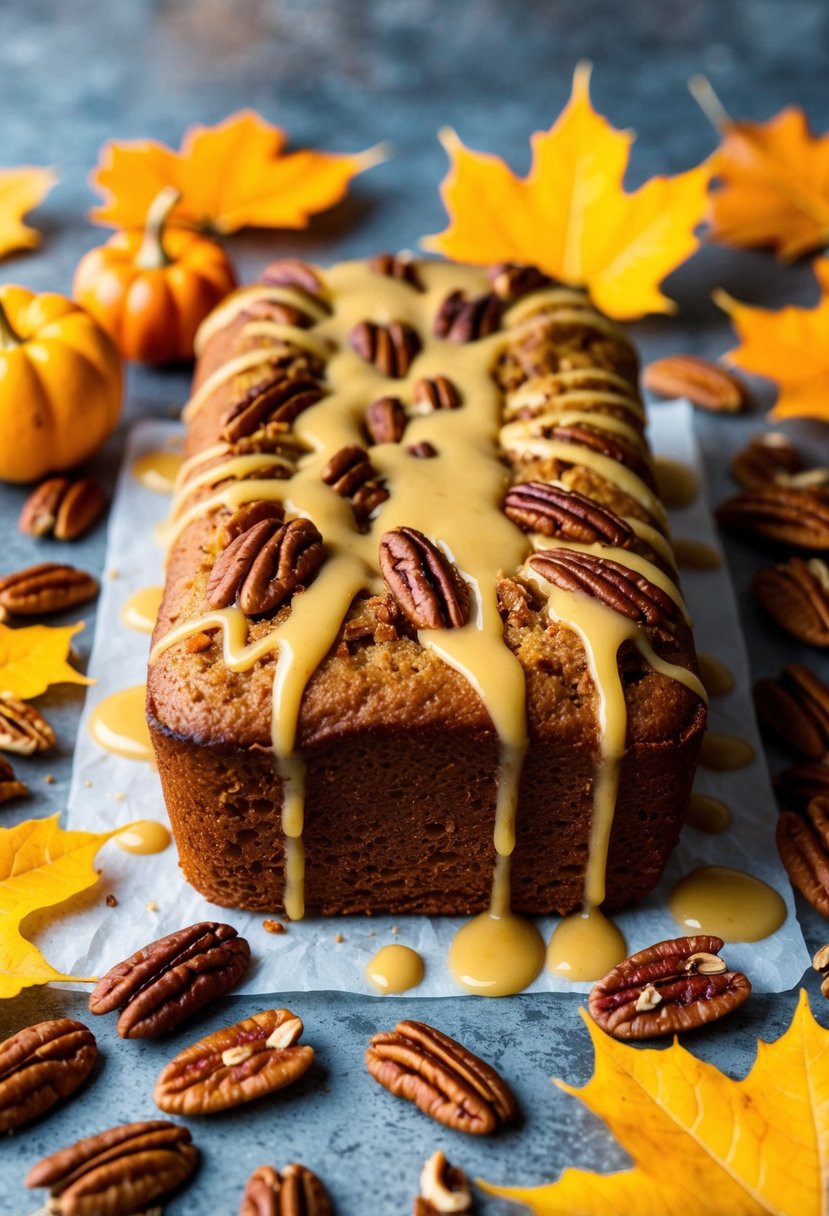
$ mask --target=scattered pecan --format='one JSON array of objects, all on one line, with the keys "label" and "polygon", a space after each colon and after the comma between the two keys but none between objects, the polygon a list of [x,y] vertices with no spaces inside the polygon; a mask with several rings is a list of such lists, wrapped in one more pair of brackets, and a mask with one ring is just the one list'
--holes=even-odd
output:
[{"label": "scattered pecan", "polygon": [[392,1032],[381,1032],[373,1036],[366,1052],[366,1065],[371,1076],[393,1094],[414,1103],[421,1111],[442,1124],[470,1134],[485,1134],[514,1119],[518,1111],[511,1091],[495,1069],[470,1052],[461,1044],[424,1023],[407,1020],[399,1023]]},{"label": "scattered pecan", "polygon": [[568,591],[581,591],[589,593],[620,614],[641,624],[669,629],[676,615],[676,606],[671,598],[643,575],[609,559],[567,549],[558,549],[533,553],[528,560],[529,566],[549,582]]},{"label": "scattered pecan", "polygon": [[554,281],[547,275],[535,266],[512,263],[503,263],[489,268],[488,275],[492,289],[498,298],[507,303],[512,303],[526,295],[541,290],[552,285]]},{"label": "scattered pecan", "polygon": [[372,444],[399,443],[403,436],[408,422],[405,407],[399,398],[387,396],[378,399],[369,405],[365,414],[365,427]]},{"label": "scattered pecan", "polygon": [[265,285],[297,288],[315,296],[324,290],[324,285],[316,269],[304,261],[297,259],[282,259],[270,263],[263,271],[259,280]]},{"label": "scattered pecan", "polygon": [[327,461],[321,472],[321,479],[340,496],[349,499],[358,518],[366,521],[376,508],[389,498],[389,492],[378,481],[367,451],[359,445],[348,445],[337,452]]},{"label": "scattered pecan", "polygon": [[428,441],[419,441],[421,442],[409,445],[405,449],[408,454],[418,459],[428,459],[436,457],[438,453],[437,449]]},{"label": "scattered pecan", "polygon": [[56,741],[54,730],[37,709],[7,693],[0,693],[0,749],[26,755],[47,750],[54,746]]},{"label": "scattered pecan", "polygon": [[765,485],[782,477],[798,473],[802,467],[800,458],[796,450],[786,436],[779,432],[765,432],[753,437],[746,446],[737,453],[730,462],[730,470],[735,479],[746,489]]},{"label": "scattered pecan", "polygon": [[724,943],[719,937],[700,935],[663,941],[634,954],[615,967],[592,988],[588,1000],[588,1009],[592,1018],[604,1031],[618,1039],[642,1039],[691,1030],[723,1016],[739,1006],[751,993],[751,984],[743,974],[729,971],[725,962],[718,957]]},{"label": "scattered pecan", "polygon": [[466,624],[469,614],[469,589],[455,567],[427,537],[413,528],[403,527],[385,533],[381,538],[379,552],[380,569],[392,595],[406,618],[418,629],[460,627]]},{"label": "scattered pecan", "polygon": [[394,321],[387,325],[378,325],[372,322],[364,321],[355,326],[350,335],[350,343],[355,352],[368,363],[373,364],[386,378],[402,378],[407,375],[412,362],[421,349],[420,339],[416,331],[405,323]]},{"label": "scattered pecan", "polygon": [[644,369],[642,379],[644,386],[656,394],[665,398],[685,397],[695,405],[716,412],[736,412],[742,410],[748,402],[748,395],[744,384],[735,375],[709,360],[693,355],[677,354],[654,361]]},{"label": "scattered pecan", "polygon": [[812,961],[813,968],[822,976],[821,988],[821,993],[829,999],[829,944],[820,948],[815,954]]},{"label": "scattered pecan", "polygon": [[805,550],[820,551],[829,549],[829,503],[817,492],[773,483],[748,488],[723,502],[714,512],[721,528]]},{"label": "scattered pecan", "polygon": [[777,680],[765,679],[757,681],[754,686],[754,704],[761,725],[770,733],[787,744],[800,755],[812,760],[819,760],[829,752],[829,687],[809,668],[801,664],[788,664],[782,670]]},{"label": "scattered pecan", "polygon": [[50,1192],[48,1211],[56,1216],[132,1216],[145,1210],[151,1202],[168,1194],[185,1182],[194,1171],[198,1156],[188,1128],[163,1120],[151,1120],[121,1125],[80,1141],[41,1160],[27,1173],[26,1184],[28,1188],[48,1187]]},{"label": "scattered pecan", "polygon": [[242,505],[226,519],[223,526],[221,543],[225,547],[242,534],[264,520],[272,520],[280,524],[284,522],[284,507],[280,501],[257,500]]},{"label": "scattered pecan", "polygon": [[80,1023],[68,1017],[39,1023],[21,1030],[0,1044],[0,1132],[7,1132],[22,1125],[43,1114],[59,1101],[71,1095],[89,1076],[97,1056],[96,1041],[91,1032]]},{"label": "scattered pecan", "polygon": [[236,1106],[288,1086],[300,1078],[311,1065],[314,1055],[313,1047],[297,1044],[304,1028],[301,1020],[287,1009],[264,1011],[206,1037],[178,1054],[163,1070],[156,1084],[153,1096],[157,1105],[166,1113],[206,1114]]},{"label": "scattered pecan", "polygon": [[144,947],[110,969],[98,982],[88,1001],[91,1014],[100,1015],[120,1009],[117,1030],[121,1038],[146,1038],[170,1031],[214,999],[234,988],[246,971],[250,960],[250,946],[230,925],[214,922],[201,922],[170,934]]},{"label": "scattered pecan", "polygon": [[61,612],[92,599],[98,594],[99,584],[92,575],[68,565],[56,563],[42,563],[0,578],[0,620],[6,615],[37,616]]},{"label": "scattered pecan", "polygon": [[404,282],[418,291],[425,290],[417,268],[417,261],[411,254],[401,253],[394,255],[386,252],[375,256],[368,263],[368,267],[372,272]]},{"label": "scattered pecan", "polygon": [[475,341],[490,335],[500,328],[503,306],[497,295],[490,293],[467,300],[465,294],[459,290],[455,290],[446,297],[440,306],[434,320],[433,328],[434,336],[459,344]]},{"label": "scattered pecan", "polygon": [[631,547],[635,540],[635,533],[625,521],[608,508],[581,493],[540,481],[530,481],[511,486],[506,495],[503,508],[508,518],[524,530],[537,532],[547,536],[585,544],[600,543],[625,548]]},{"label": "scattered pecan", "polygon": [[778,852],[791,881],[811,906],[825,917],[829,917],[829,796],[818,796],[810,800],[804,817],[787,810],[782,811],[778,819],[776,836]]},{"label": "scattered pecan", "polygon": [[97,521],[106,507],[106,495],[98,482],[91,478],[84,478],[73,482],[67,477],[54,477],[42,482],[28,497],[21,511],[18,526],[21,532],[37,537],[53,535],[55,539],[69,541],[77,539]]},{"label": "scattered pecan", "polygon": [[829,569],[824,561],[815,558],[805,561],[798,557],[793,557],[784,564],[759,570],[750,584],[753,594],[765,611],[786,631],[803,642],[819,647],[829,647]]},{"label": "scattered pecan", "polygon": [[413,384],[413,397],[415,413],[425,413],[435,410],[459,408],[462,402],[460,393],[453,381],[441,374],[433,378],[420,378]]},{"label": "scattered pecan", "polygon": [[[567,426],[554,426],[544,431],[545,436],[554,441],[572,444],[587,448],[619,463],[629,469],[653,490],[656,486],[653,471],[647,459],[628,443],[617,436],[598,427],[580,424],[574,424]],[[575,457],[574,463],[579,463]]]},{"label": "scattered pecan", "polygon": [[328,1193],[323,1183],[311,1170],[300,1164],[291,1163],[278,1172],[272,1166],[263,1166],[253,1171],[247,1183],[238,1216],[331,1216],[333,1211]]},{"label": "scattered pecan", "polygon": [[208,603],[213,608],[223,608],[235,600],[246,615],[253,616],[273,611],[311,578],[323,563],[325,555],[320,534],[310,520],[298,518],[281,525],[276,519],[265,519],[244,531],[224,549],[215,562],[206,590]]},{"label": "scattered pecan", "polygon": [[414,1202],[413,1216],[441,1216],[448,1213],[468,1213],[472,1211],[472,1195],[467,1178],[463,1170],[450,1164],[443,1152],[438,1150],[425,1162],[420,1178],[420,1193]]},{"label": "scattered pecan", "polygon": [[779,800],[786,808],[798,811],[805,811],[810,802],[815,798],[829,798],[829,766],[822,763],[803,763],[793,765],[776,774],[772,781]]},{"label": "scattered pecan", "polygon": [[4,756],[0,755],[0,805],[18,798],[28,796],[29,789],[26,783],[16,779],[12,766]]},{"label": "scattered pecan", "polygon": [[239,401],[234,403],[221,418],[220,439],[230,445],[253,434],[262,427],[278,425],[288,426],[303,412],[320,401],[324,394],[319,381],[309,377],[282,376],[265,385],[257,385]]}]

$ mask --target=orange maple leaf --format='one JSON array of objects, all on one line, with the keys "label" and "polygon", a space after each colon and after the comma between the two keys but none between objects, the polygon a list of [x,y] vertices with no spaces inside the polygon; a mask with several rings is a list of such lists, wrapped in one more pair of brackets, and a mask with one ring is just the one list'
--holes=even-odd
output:
[{"label": "orange maple leaf", "polygon": [[13,250],[35,248],[40,242],[40,233],[23,222],[23,216],[39,204],[57,181],[57,174],[53,169],[25,166],[11,169],[0,169],[0,258]]},{"label": "orange maple leaf", "polygon": [[710,170],[706,164],[672,177],[654,177],[630,194],[622,187],[634,135],[614,129],[591,105],[589,93],[590,66],[582,63],[575,70],[571,98],[551,130],[532,135],[533,162],[527,178],[517,178],[501,159],[466,149],[453,131],[440,133],[452,165],[440,191],[451,221],[445,232],[424,239],[423,246],[458,260],[482,265],[505,261],[534,264],[564,283],[587,287],[597,307],[618,320],[675,311],[675,304],[658,289],[663,278],[696,251],[699,243],[695,230],[705,216]]},{"label": "orange maple leaf", "polygon": [[815,259],[813,268],[821,286],[821,299],[816,307],[807,309],[790,306],[777,310],[769,310],[740,303],[721,291],[715,293],[714,299],[729,315],[740,341],[739,345],[723,357],[745,371],[769,378],[778,385],[779,395],[771,414],[775,418],[811,417],[829,422],[829,258]]},{"label": "orange maple leaf", "polygon": [[310,216],[333,205],[344,196],[352,177],[384,159],[378,147],[353,156],[306,150],[284,153],[286,135],[280,128],[269,125],[256,113],[246,109],[211,127],[190,127],[178,152],[154,140],[104,144],[90,182],[104,197],[104,204],[89,214],[96,223],[125,228],[143,228],[150,204],[163,188],[173,186],[182,196],[173,216],[217,234],[228,234],[244,227],[299,228],[307,226]]},{"label": "orange maple leaf", "polygon": [[797,106],[788,107],[764,123],[734,120],[727,114],[705,78],[694,77],[690,89],[722,137],[720,146],[712,158],[713,175],[719,181],[712,193],[709,218],[711,237],[720,242],[739,247],[772,246],[781,260],[790,261],[809,251],[829,245],[829,133],[816,137],[810,129],[804,112]]}]

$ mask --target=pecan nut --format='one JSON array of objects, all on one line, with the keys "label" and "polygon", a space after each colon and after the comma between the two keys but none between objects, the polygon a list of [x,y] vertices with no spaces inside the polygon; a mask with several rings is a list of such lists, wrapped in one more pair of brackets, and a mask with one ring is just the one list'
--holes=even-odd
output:
[{"label": "pecan nut", "polygon": [[323,563],[325,555],[321,536],[310,520],[300,518],[281,524],[275,519],[266,518],[244,531],[228,544],[216,560],[207,585],[206,594],[211,608],[223,608],[235,600],[246,615],[253,616],[272,612],[310,580]]},{"label": "pecan nut", "polygon": [[53,535],[56,539],[69,541],[79,538],[100,518],[106,506],[106,495],[98,482],[88,477],[74,482],[65,477],[54,477],[42,482],[31,494],[24,504],[18,522],[19,531],[37,537]]},{"label": "pecan nut", "polygon": [[264,427],[280,426],[287,427],[303,412],[319,402],[324,394],[320,383],[312,378],[287,376],[278,378],[269,383],[256,385],[240,400],[232,405],[221,418],[220,438],[225,442],[232,444],[250,436]]},{"label": "pecan nut", "polygon": [[504,512],[511,521],[523,529],[559,539],[588,544],[599,543],[628,549],[636,541],[633,529],[619,516],[608,508],[581,493],[540,481],[529,481],[512,486],[507,492],[503,506]]},{"label": "pecan nut", "polygon": [[388,253],[381,253],[369,260],[368,267],[372,272],[404,282],[418,291],[426,290],[418,273],[417,261],[412,255],[405,253],[399,253],[395,255]]},{"label": "pecan nut", "polygon": [[316,269],[309,264],[299,259],[281,259],[270,263],[262,272],[260,280],[264,285],[296,288],[309,294],[315,296],[324,291],[324,285],[321,278]]},{"label": "pecan nut", "polygon": [[805,811],[810,802],[815,798],[829,798],[829,766],[822,763],[802,763],[793,765],[779,772],[773,779],[773,784],[779,800],[785,807],[798,811]]},{"label": "pecan nut", "polygon": [[788,664],[782,670],[777,680],[765,679],[756,682],[754,688],[754,703],[759,721],[767,732],[787,744],[800,755],[810,760],[819,760],[829,752],[829,687],[809,668],[801,664]]},{"label": "pecan nut", "polygon": [[592,988],[588,1000],[588,1010],[595,1023],[614,1038],[628,1040],[643,1039],[695,1029],[732,1011],[745,1001],[751,992],[751,984],[743,974],[730,971],[719,955],[724,943],[719,937],[700,935],[663,941],[634,954],[615,967]]},{"label": "pecan nut", "polygon": [[433,331],[435,336],[459,344],[475,341],[490,335],[500,328],[503,309],[502,302],[494,292],[470,299],[460,290],[455,290],[444,299],[434,318]]},{"label": "pecan nut", "polygon": [[222,545],[226,547],[239,536],[264,520],[272,520],[279,524],[284,523],[284,507],[280,501],[257,500],[242,505],[225,520],[222,531]]},{"label": "pecan nut", "polygon": [[591,450],[623,465],[637,476],[652,490],[656,489],[654,473],[647,459],[624,440],[600,428],[579,424],[564,426],[554,426],[544,430],[545,436],[554,441],[574,444]]},{"label": "pecan nut", "polygon": [[4,756],[0,755],[0,805],[20,797],[28,796],[29,790],[26,783],[16,779],[12,766]]},{"label": "pecan nut", "polygon": [[98,982],[89,999],[88,1006],[92,1014],[101,1015],[120,1009],[117,1030],[121,1038],[146,1038],[170,1031],[217,997],[231,990],[242,979],[250,960],[250,946],[230,925],[214,922],[201,922],[170,934],[144,947],[110,969]]},{"label": "pecan nut", "polygon": [[279,1171],[270,1166],[263,1166],[253,1171],[248,1180],[238,1216],[331,1216],[333,1211],[328,1193],[322,1181],[309,1168],[293,1162]]},{"label": "pecan nut", "polygon": [[819,492],[773,483],[748,488],[723,502],[714,512],[721,528],[805,550],[818,551],[829,549],[829,504]]},{"label": "pecan nut", "polygon": [[408,421],[405,407],[399,398],[386,396],[378,399],[369,405],[365,414],[365,427],[372,444],[398,443],[402,440]]},{"label": "pecan nut", "polygon": [[297,1044],[304,1028],[300,1019],[287,1009],[264,1011],[204,1038],[178,1054],[162,1071],[154,1089],[154,1101],[166,1113],[205,1114],[230,1108],[274,1092],[295,1082],[309,1069],[314,1057],[314,1048]]},{"label": "pecan nut", "polygon": [[419,459],[430,459],[437,456],[438,452],[434,445],[427,441],[420,441],[420,442],[406,446],[406,452],[413,457]]},{"label": "pecan nut", "polygon": [[371,1076],[394,1095],[410,1101],[431,1118],[444,1125],[471,1134],[486,1134],[515,1119],[518,1110],[513,1094],[496,1070],[456,1041],[424,1023],[406,1020],[398,1024],[393,1032],[381,1032],[373,1036],[366,1052],[366,1065]]},{"label": "pecan nut", "polygon": [[379,554],[380,568],[389,590],[406,618],[418,629],[430,629],[460,627],[466,624],[469,616],[470,596],[468,587],[454,566],[428,538],[414,528],[402,527],[385,533],[380,539]]},{"label": "pecan nut", "polygon": [[54,746],[56,741],[55,732],[45,718],[32,706],[8,693],[1,693],[0,698],[0,749],[26,755],[47,750]]},{"label": "pecan nut", "polygon": [[820,948],[815,954],[812,961],[813,968],[822,976],[821,988],[821,993],[829,999],[829,945]]},{"label": "pecan nut", "polygon": [[367,451],[358,445],[348,445],[337,452],[327,461],[321,472],[321,479],[341,496],[349,499],[358,518],[366,520],[377,507],[389,498],[389,492],[378,482]]},{"label": "pecan nut", "polygon": [[413,1216],[442,1216],[449,1213],[469,1213],[472,1209],[472,1195],[468,1180],[463,1170],[456,1166],[451,1165],[442,1151],[438,1150],[425,1162],[420,1178],[420,1195],[416,1198],[413,1210]]},{"label": "pecan nut", "polygon": [[508,303],[513,303],[530,293],[542,290],[552,285],[555,281],[535,266],[512,263],[503,263],[490,268],[488,275],[492,289],[499,299]]},{"label": "pecan nut", "polygon": [[0,578],[0,608],[4,614],[27,616],[37,616],[60,612],[89,601],[98,595],[99,583],[92,575],[68,565],[57,563],[42,563]]},{"label": "pecan nut", "polygon": [[566,549],[557,549],[532,554],[528,560],[529,566],[550,583],[569,591],[587,592],[620,614],[641,624],[670,630],[676,614],[676,606],[670,597],[643,575],[607,558]]},{"label": "pecan nut", "polygon": [[427,413],[435,410],[456,409],[462,405],[462,399],[460,393],[453,381],[442,375],[438,375],[432,378],[420,378],[413,384],[413,397],[415,413]]},{"label": "pecan nut", "polygon": [[91,1032],[79,1022],[69,1018],[60,1018],[39,1023],[21,1030],[0,1044],[0,1132],[7,1132],[23,1125],[43,1114],[59,1101],[74,1093],[90,1074],[97,1057],[96,1041]]},{"label": "pecan nut", "polygon": [[744,384],[732,373],[706,359],[694,355],[676,354],[655,361],[644,369],[642,380],[644,386],[657,395],[668,398],[685,397],[695,405],[716,412],[737,412],[743,409],[748,401],[748,394]]},{"label": "pecan nut", "polygon": [[818,647],[829,647],[829,568],[822,560],[815,558],[805,561],[798,557],[793,557],[781,565],[760,570],[755,575],[751,584],[752,593],[766,613],[782,628],[799,640]]},{"label": "pecan nut", "polygon": [[786,436],[779,432],[765,432],[753,437],[748,444],[733,457],[730,464],[730,470],[736,481],[746,488],[760,486],[798,473],[803,467],[798,453]]},{"label": "pecan nut", "polygon": [[812,907],[825,917],[829,917],[829,797],[820,796],[810,799],[804,818],[791,811],[782,811],[778,820],[776,838],[779,855],[792,883]]},{"label": "pecan nut", "polygon": [[350,343],[355,352],[368,363],[372,364],[387,378],[398,379],[406,376],[414,359],[421,349],[420,339],[416,331],[405,323],[394,321],[387,325],[379,325],[365,320],[356,325],[349,336]]},{"label": "pecan nut", "polygon": [[199,1156],[188,1129],[165,1120],[151,1120],[121,1125],[82,1140],[41,1160],[27,1173],[26,1184],[28,1188],[46,1187],[50,1190],[49,1212],[57,1216],[131,1216],[144,1210],[151,1202],[168,1194],[184,1183],[194,1171]]}]

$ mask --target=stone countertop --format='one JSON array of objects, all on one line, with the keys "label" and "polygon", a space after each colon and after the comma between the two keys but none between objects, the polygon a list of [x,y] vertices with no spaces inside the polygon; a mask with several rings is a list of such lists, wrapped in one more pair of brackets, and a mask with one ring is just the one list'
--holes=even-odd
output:
[{"label": "stone countertop", "polygon": [[[829,127],[825,74],[829,10],[822,0],[668,0],[657,6],[634,0],[500,0],[374,0],[318,0],[162,0],[141,4],[107,4],[99,0],[5,0],[0,13],[0,144],[3,164],[55,164],[62,180],[34,217],[45,238],[40,251],[6,260],[4,277],[39,290],[68,291],[80,255],[105,235],[84,218],[92,199],[85,180],[103,140],[155,137],[176,145],[188,123],[214,122],[248,105],[287,129],[294,144],[348,152],[388,140],[394,156],[355,182],[347,200],[299,233],[244,232],[228,243],[242,278],[254,276],[265,261],[290,253],[322,262],[416,245],[421,236],[445,226],[437,189],[447,166],[435,132],[452,125],[468,145],[502,155],[522,173],[529,163],[528,135],[550,125],[568,97],[573,66],[583,57],[594,61],[593,102],[616,126],[636,128],[630,185],[656,172],[683,170],[713,149],[712,132],[685,88],[691,74],[703,71],[735,116],[764,119],[792,101],[804,105],[817,131]],[[555,1075],[579,1085],[590,1075],[592,1051],[578,1016],[582,998],[544,994],[498,1001],[280,994],[277,1000],[297,1010],[318,1053],[313,1069],[294,1090],[228,1115],[188,1122],[204,1157],[195,1183],[168,1205],[171,1216],[234,1213],[247,1175],[256,1165],[301,1160],[327,1180],[340,1216],[394,1216],[409,1211],[422,1161],[438,1146],[472,1174],[518,1185],[551,1180],[565,1164],[618,1169],[626,1159],[598,1122],[548,1080]],[[484,1142],[446,1131],[369,1081],[361,1060],[368,1035],[404,1017],[421,1017],[474,1046],[513,1082],[524,1114],[519,1127]],[[166,1042],[124,1043],[116,1038],[112,1018],[95,1025],[102,1057],[82,1096],[0,1147],[0,1212],[23,1216],[37,1205],[21,1184],[24,1173],[42,1154],[118,1122],[156,1115],[149,1093],[161,1065],[186,1042],[263,1007],[261,998],[225,998]],[[783,268],[764,252],[740,253],[708,246],[667,282],[680,312],[633,326],[644,360],[679,349],[716,357],[733,344],[728,323],[709,299],[714,286],[764,306],[814,302],[818,293],[808,262]],[[83,689],[55,688],[39,703],[58,731],[59,753],[17,764],[34,797],[1,808],[4,825],[64,808]],[[752,999],[733,1019],[699,1033],[686,1045],[734,1075],[743,1075],[754,1059],[756,1038],[776,1039],[791,1017],[795,995]],[[826,659],[775,630],[750,603],[746,587],[761,558],[756,551],[725,538],[755,676],[776,674],[783,662],[800,659],[826,670]],[[126,425],[139,417],[166,416],[187,397],[188,372],[131,368],[123,426],[88,468],[112,488]],[[759,385],[754,413],[737,419],[698,415],[697,426],[713,502],[731,492],[727,458],[761,427],[772,395]],[[84,996],[36,988],[0,1006],[0,1037],[43,1017],[85,1015]],[[0,511],[8,529],[3,571],[67,555],[65,546],[21,538],[14,528],[24,490],[0,486]],[[797,422],[785,428],[817,464],[829,458],[827,431],[816,423]],[[84,569],[102,569],[105,527],[72,546],[71,561]],[[811,948],[824,942],[824,923],[800,902],[799,910]],[[829,1020],[814,974],[805,981],[819,1017]],[[94,629],[93,609],[77,649],[87,655]],[[481,1201],[481,1213],[504,1212],[505,1205]]]}]

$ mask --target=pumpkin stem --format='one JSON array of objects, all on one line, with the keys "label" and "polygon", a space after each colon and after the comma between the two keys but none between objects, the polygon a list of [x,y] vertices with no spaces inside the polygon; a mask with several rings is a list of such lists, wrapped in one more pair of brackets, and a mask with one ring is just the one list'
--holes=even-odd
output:
[{"label": "pumpkin stem", "polygon": [[12,349],[22,344],[24,340],[13,327],[1,300],[0,302],[0,349],[5,350]]},{"label": "pumpkin stem", "polygon": [[166,187],[155,197],[148,210],[145,223],[144,239],[135,259],[135,265],[145,270],[162,268],[171,264],[174,260],[167,252],[164,246],[164,231],[172,211],[181,198],[180,192],[174,187]]}]

